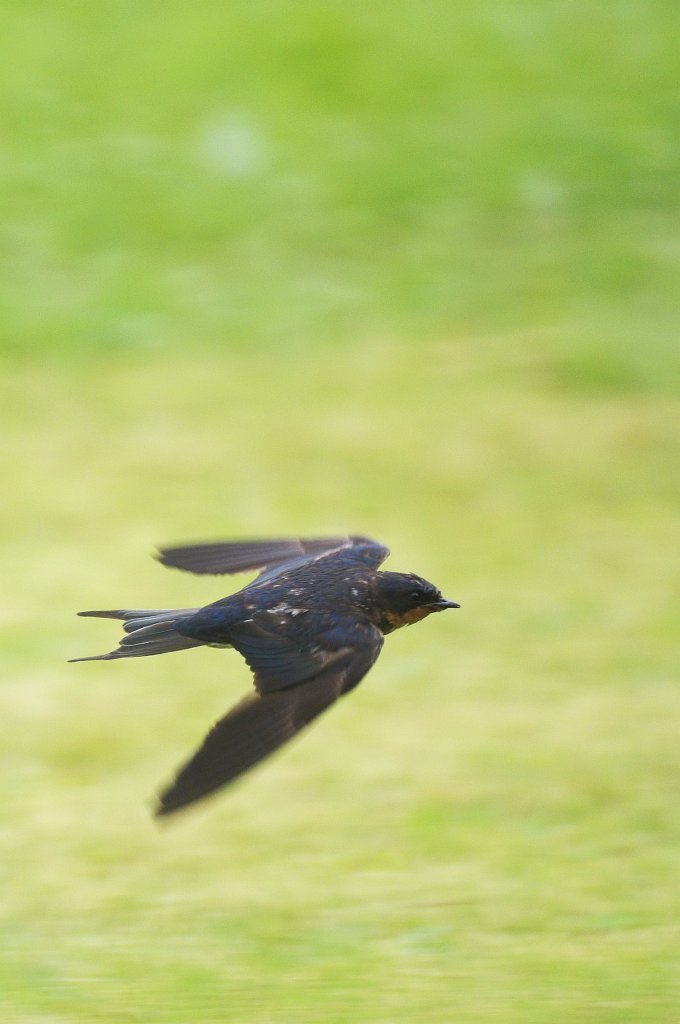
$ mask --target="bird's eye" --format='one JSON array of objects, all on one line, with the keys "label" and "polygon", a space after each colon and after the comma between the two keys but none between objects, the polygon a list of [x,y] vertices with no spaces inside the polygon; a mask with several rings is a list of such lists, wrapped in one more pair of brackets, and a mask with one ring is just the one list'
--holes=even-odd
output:
[{"label": "bird's eye", "polygon": [[419,601],[423,595],[421,589],[416,589],[410,592],[410,596],[413,601]]}]

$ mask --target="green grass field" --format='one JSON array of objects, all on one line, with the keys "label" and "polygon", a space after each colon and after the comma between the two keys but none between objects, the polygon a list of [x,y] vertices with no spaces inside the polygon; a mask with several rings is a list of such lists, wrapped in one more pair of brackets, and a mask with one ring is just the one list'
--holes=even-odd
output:
[{"label": "green grass field", "polygon": [[[2,6],[0,208],[6,268],[0,280],[0,378],[3,679],[0,685],[0,1018],[8,1024],[298,1024],[623,1024],[676,1024],[680,1017],[680,691],[678,687],[679,542],[678,153],[673,137],[678,44],[672,3],[575,4],[498,0],[471,5],[253,3],[231,11],[227,5],[23,3]],[[228,792],[161,829],[149,817],[150,798],[211,724],[249,685],[249,670],[233,651],[197,650],[129,663],[66,665],[66,658],[110,649],[118,635],[115,624],[76,619],[81,607],[191,605],[221,597],[230,584],[166,571],[148,558],[156,543],[203,537],[343,531],[369,532],[393,548],[387,568],[419,571],[463,607],[393,636],[365,683],[298,742]]]}]

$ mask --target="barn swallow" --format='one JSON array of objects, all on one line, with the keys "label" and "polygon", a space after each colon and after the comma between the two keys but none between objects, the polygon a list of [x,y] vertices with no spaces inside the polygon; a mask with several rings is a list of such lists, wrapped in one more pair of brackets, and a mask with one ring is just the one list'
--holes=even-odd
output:
[{"label": "barn swallow", "polygon": [[243,698],[212,728],[195,754],[179,769],[173,782],[161,792],[155,814],[169,815],[236,779],[293,737],[336,700],[356,686],[378,658],[386,634],[458,604],[445,599],[437,587],[415,574],[377,571],[390,552],[385,546],[363,536],[316,539],[299,538],[192,544],[161,549],[156,556],[163,565],[199,574],[230,574],[259,569],[259,575],[238,592],[201,608],[166,610],[133,610],[83,611],[80,615],[123,620],[125,635],[116,651],[75,661],[108,660],[155,655],[201,646],[234,647],[244,658],[253,673],[255,692]]}]

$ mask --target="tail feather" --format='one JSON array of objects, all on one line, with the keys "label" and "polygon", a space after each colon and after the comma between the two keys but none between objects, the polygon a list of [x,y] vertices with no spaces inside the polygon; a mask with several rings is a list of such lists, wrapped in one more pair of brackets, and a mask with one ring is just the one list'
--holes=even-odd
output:
[{"label": "tail feather", "polygon": [[157,609],[153,610],[137,609],[97,610],[91,610],[81,611],[77,613],[80,617],[92,617],[120,619],[130,623],[137,619],[144,619],[147,624],[154,619],[159,619],[192,615],[199,609],[196,608],[187,608],[183,609]]},{"label": "tail feather", "polygon": [[163,637],[177,637],[176,626],[177,619],[173,618],[151,623],[147,625],[142,625],[133,630],[125,630],[126,634],[120,641],[121,646],[128,646],[142,644],[159,641]]},{"label": "tail feather", "polygon": [[177,625],[195,613],[198,609],[155,610],[121,609],[105,611],[87,611],[78,613],[83,616],[121,619],[125,621],[124,630],[126,634],[121,640],[117,649],[101,655],[70,659],[73,662],[100,660],[113,660],[128,657],[141,657],[187,649],[202,645],[201,641],[195,640],[178,632]]}]

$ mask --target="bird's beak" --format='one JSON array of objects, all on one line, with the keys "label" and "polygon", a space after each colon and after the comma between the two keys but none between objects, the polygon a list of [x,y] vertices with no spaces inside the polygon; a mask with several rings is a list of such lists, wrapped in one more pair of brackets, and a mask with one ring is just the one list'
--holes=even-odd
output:
[{"label": "bird's beak", "polygon": [[430,607],[434,610],[439,611],[444,610],[450,608],[460,608],[460,606],[457,602],[449,601],[443,598],[441,598],[431,604]]}]

